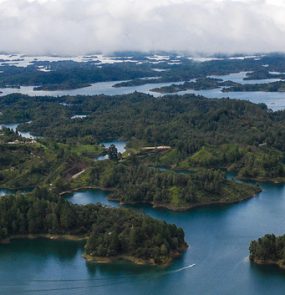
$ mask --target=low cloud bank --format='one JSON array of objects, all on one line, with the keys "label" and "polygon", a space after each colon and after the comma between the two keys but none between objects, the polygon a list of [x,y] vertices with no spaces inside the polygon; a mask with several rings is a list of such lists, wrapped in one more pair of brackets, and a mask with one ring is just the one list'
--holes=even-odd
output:
[{"label": "low cloud bank", "polygon": [[18,52],[28,54],[42,54],[78,55],[94,52],[101,52],[106,53],[131,50],[138,51],[185,51],[191,53],[202,53],[206,54],[221,53],[247,53],[260,52],[285,51],[285,1],[272,0],[147,0],[5,0],[0,0],[0,52]]}]

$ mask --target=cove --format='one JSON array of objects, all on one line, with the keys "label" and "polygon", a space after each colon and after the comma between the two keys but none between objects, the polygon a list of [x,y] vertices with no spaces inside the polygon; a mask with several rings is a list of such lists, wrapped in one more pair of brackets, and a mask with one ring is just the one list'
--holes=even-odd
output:
[{"label": "cove", "polygon": [[[267,233],[283,234],[285,230],[285,185],[277,185],[262,183],[263,191],[256,197],[238,204],[200,208],[181,213],[158,209],[154,209],[148,206],[136,206],[132,208],[159,219],[183,227],[190,247],[186,253],[167,268],[137,266],[124,262],[120,262],[110,265],[89,264],[81,257],[83,249],[80,243],[61,241],[46,241],[42,240],[32,241],[15,241],[8,245],[0,245],[0,275],[1,293],[6,294],[82,294],[140,294],[162,294],[171,295],[176,293],[183,294],[217,294],[221,295],[232,294],[258,295],[262,294],[284,294],[285,284],[285,272],[275,267],[267,266],[255,266],[250,264],[247,257],[249,242]],[[98,190],[88,190],[72,194],[69,198],[70,202],[84,204],[101,202],[105,205],[118,206],[118,203],[108,201],[106,192]]]}]

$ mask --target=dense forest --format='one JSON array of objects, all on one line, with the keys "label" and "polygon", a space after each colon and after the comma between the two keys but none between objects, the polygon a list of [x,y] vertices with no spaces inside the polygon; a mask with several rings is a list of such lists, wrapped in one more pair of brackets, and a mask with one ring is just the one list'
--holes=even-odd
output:
[{"label": "dense forest", "polygon": [[[112,145],[106,151],[100,145],[72,144],[58,144],[44,140],[33,141],[22,138],[8,129],[4,129],[4,133],[0,137],[1,158],[0,183],[1,187],[18,190],[23,189],[32,189],[40,185],[49,186],[55,193],[59,193],[82,187],[99,187],[112,190],[111,197],[124,203],[145,202],[158,206],[162,206],[172,209],[184,210],[196,206],[215,203],[232,203],[252,196],[259,192],[259,188],[227,180],[223,171],[216,169],[195,168],[188,174],[177,173],[171,170],[165,171],[153,166],[160,156],[155,153],[134,153],[129,156],[122,157],[117,151],[116,147]],[[93,160],[102,152],[107,153],[110,160],[100,161]],[[14,141],[9,141],[11,136],[15,136]]]},{"label": "dense forest", "polygon": [[[285,111],[272,112],[265,104],[254,104],[247,101],[224,99],[208,99],[194,95],[154,97],[136,92],[130,95],[114,96],[103,96],[30,97],[13,93],[0,99],[0,123],[18,123],[18,131],[30,131],[37,139],[27,139],[7,128],[0,129],[0,188],[33,191],[24,195],[18,194],[0,199],[0,240],[15,236],[31,234],[51,235],[73,235],[86,239],[85,253],[87,258],[119,256],[139,262],[164,264],[183,251],[186,247],[183,230],[126,209],[112,209],[97,205],[80,206],[71,204],[63,197],[68,193],[81,188],[100,188],[110,191],[109,197],[124,204],[145,203],[174,210],[184,210],[203,205],[235,203],[256,195],[260,190],[259,186],[236,181],[236,178],[262,181],[285,182]],[[26,68],[2,66],[5,75],[0,76],[0,86],[37,85],[37,89],[68,89],[86,86],[95,82],[128,80],[114,85],[118,87],[161,82],[185,82],[154,90],[159,92],[170,93],[191,89],[197,90],[224,87],[224,91],[283,91],[284,82],[244,85],[212,78],[208,76],[243,71],[250,71],[245,79],[284,78],[285,56],[267,56],[260,59],[223,60],[198,63],[183,57],[180,64],[170,64],[165,61],[158,64],[151,64],[143,57],[141,66],[130,63],[103,65],[88,63],[63,62],[45,63],[52,71],[40,72],[36,68],[43,63],[36,63]],[[250,248],[250,259],[256,262],[272,262],[284,266],[284,237],[267,236],[252,242]],[[127,150],[121,155],[113,144],[107,149],[100,143],[119,139],[127,142]],[[227,172],[234,172],[235,179],[228,179]],[[108,155],[108,160],[98,160],[101,155]],[[263,67],[268,61],[269,67]]]},{"label": "dense forest", "polygon": [[277,237],[273,234],[268,234],[263,237],[251,242],[249,250],[250,250],[250,260],[256,263],[261,264],[275,264],[282,268],[285,268],[285,235]]},{"label": "dense forest", "polygon": [[184,240],[184,233],[182,229],[151,218],[128,209],[113,209],[104,207],[100,205],[88,205],[84,206],[74,205],[43,188],[37,188],[30,196],[22,195],[3,197],[0,200],[0,240],[31,234],[40,234],[73,235],[87,239],[85,252],[88,258],[105,257],[110,258],[119,256],[131,259],[133,261],[155,264],[163,264],[168,263],[171,259],[180,254],[186,249],[187,245]]},{"label": "dense forest", "polygon": [[161,171],[160,169],[151,167],[136,157],[129,158],[129,160],[117,163],[98,162],[84,175],[73,183],[71,183],[71,187],[78,185],[78,181],[85,184],[87,186],[91,184],[99,187],[103,187],[111,190],[113,192],[108,197],[114,200],[118,200],[124,203],[148,203],[158,207],[164,207],[176,210],[186,210],[200,205],[215,204],[233,203],[253,196],[261,190],[258,187],[239,183],[225,179],[225,175],[222,171],[209,169],[199,169],[186,174],[178,173],[171,171]]},{"label": "dense forest", "polygon": [[[79,97],[71,97],[63,98],[66,103],[77,100],[84,110],[89,109],[89,117],[71,120],[70,116],[74,115],[72,108],[59,104],[59,98],[30,98],[24,102],[29,108],[19,111],[25,97],[13,95],[3,98],[3,118],[31,114],[32,123],[22,125],[36,131],[42,137],[32,142],[25,140],[9,144],[2,134],[2,162],[0,183],[2,187],[18,189],[24,186],[34,187],[39,184],[48,185],[57,193],[83,187],[99,187],[113,190],[112,197],[125,203],[144,202],[177,210],[189,209],[196,206],[219,203],[232,203],[251,197],[261,190],[257,187],[226,179],[225,171],[238,171],[238,177],[268,179],[282,181],[284,176],[284,154],[281,143],[283,139],[277,136],[282,132],[282,113],[271,113],[262,105],[258,106],[247,102],[224,100],[210,100],[188,96],[180,98],[167,97],[159,100],[161,106],[157,108],[157,99],[147,95],[135,94],[119,97],[95,97],[83,99]],[[105,150],[99,144],[100,140],[124,137],[129,140],[129,150],[121,156],[117,155],[115,147]],[[160,151],[145,150],[144,145],[169,145],[169,149]],[[270,148],[266,143],[269,126],[276,133],[276,142],[271,142]],[[103,161],[96,161],[96,156],[106,152],[111,160]],[[52,110],[58,104],[54,121],[49,120]],[[190,173],[184,174],[178,173],[176,169],[185,169]],[[162,171],[159,167],[169,167],[168,171]],[[251,130],[247,128],[249,124],[253,125]],[[216,123],[216,128],[208,127]],[[266,118],[270,124],[265,125]],[[11,134],[10,130],[4,132]]]},{"label": "dense forest", "polygon": [[[256,105],[246,101],[223,99],[208,99],[191,95],[158,98],[138,93],[128,95],[109,97],[104,96],[48,98],[44,97],[31,98],[20,95],[10,95],[1,99],[0,104],[2,111],[1,122],[23,122],[33,121],[28,124],[20,124],[19,129],[37,135],[62,144],[75,145],[79,144],[90,145],[96,145],[103,141],[122,138],[128,141],[129,150],[138,153],[142,147],[149,146],[166,145],[172,149],[156,158],[157,164],[174,168],[192,169],[197,167],[219,169],[224,169],[236,172],[240,178],[254,178],[259,180],[284,181],[285,174],[284,161],[285,132],[283,127],[285,123],[285,111],[272,112],[263,104]],[[76,114],[86,115],[86,117],[73,120],[69,119]]]}]

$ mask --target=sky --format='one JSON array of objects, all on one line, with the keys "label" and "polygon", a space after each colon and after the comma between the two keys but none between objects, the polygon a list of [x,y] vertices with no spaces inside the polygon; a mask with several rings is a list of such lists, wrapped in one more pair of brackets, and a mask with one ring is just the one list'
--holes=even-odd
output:
[{"label": "sky", "polygon": [[217,53],[224,53],[228,54],[243,53],[285,52],[285,0],[279,0],[0,0],[0,52],[8,52],[39,55],[55,54],[60,55],[79,55],[97,52],[108,53],[119,51],[175,51],[209,55]]}]

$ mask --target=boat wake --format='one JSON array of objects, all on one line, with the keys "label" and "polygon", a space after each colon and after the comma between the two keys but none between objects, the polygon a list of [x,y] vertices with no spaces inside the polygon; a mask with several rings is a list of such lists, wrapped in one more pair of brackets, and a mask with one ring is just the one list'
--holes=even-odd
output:
[{"label": "boat wake", "polygon": [[171,273],[177,273],[188,269],[192,268],[197,264],[192,264],[187,266],[168,272]]}]

